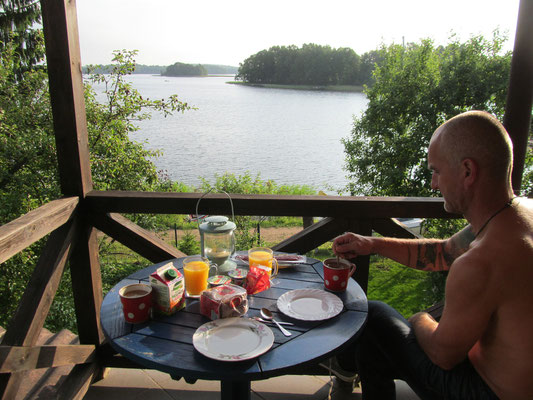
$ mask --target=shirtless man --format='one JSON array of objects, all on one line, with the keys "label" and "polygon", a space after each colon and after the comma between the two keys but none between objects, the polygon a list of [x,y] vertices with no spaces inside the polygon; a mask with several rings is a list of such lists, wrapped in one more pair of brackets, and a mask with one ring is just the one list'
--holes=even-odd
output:
[{"label": "shirtless man", "polygon": [[447,240],[411,240],[363,236],[347,233],[335,239],[332,250],[338,255],[347,258],[374,253],[388,257],[412,268],[430,271],[449,271],[446,286],[444,311],[438,324],[428,313],[420,312],[405,320],[393,309],[381,302],[369,302],[369,316],[367,325],[357,345],[355,358],[362,383],[363,399],[381,399],[394,398],[394,378],[404,379],[422,399],[533,399],[533,201],[514,197],[510,181],[512,161],[512,144],[503,126],[487,112],[471,111],[452,118],[437,129],[431,138],[428,154],[428,164],[432,172],[432,189],[441,191],[447,211],[464,215],[470,225]]}]

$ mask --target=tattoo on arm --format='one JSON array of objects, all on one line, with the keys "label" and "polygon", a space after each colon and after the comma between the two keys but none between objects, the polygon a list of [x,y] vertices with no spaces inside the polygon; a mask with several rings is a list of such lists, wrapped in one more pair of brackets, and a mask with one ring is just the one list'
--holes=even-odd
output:
[{"label": "tattoo on arm", "polygon": [[432,271],[437,271],[448,270],[456,258],[465,253],[469,249],[470,243],[475,239],[475,235],[470,227],[470,225],[446,241],[432,242],[420,242],[417,247],[418,252],[415,263],[413,263],[411,251],[409,249],[409,263],[417,269]]}]

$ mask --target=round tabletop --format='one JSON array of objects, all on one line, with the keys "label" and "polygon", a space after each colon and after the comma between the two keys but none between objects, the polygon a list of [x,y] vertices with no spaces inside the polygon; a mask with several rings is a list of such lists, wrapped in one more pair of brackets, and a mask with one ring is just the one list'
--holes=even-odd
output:
[{"label": "round tabletop", "polygon": [[[106,294],[101,307],[101,323],[105,337],[117,352],[145,367],[167,372],[174,377],[228,381],[252,381],[302,371],[307,367],[330,357],[355,340],[367,318],[367,301],[364,290],[351,278],[345,292],[335,294],[343,303],[343,310],[333,318],[316,321],[304,321],[291,318],[278,310],[277,299],[286,292],[296,289],[324,289],[322,261],[307,257],[305,262],[281,269],[273,279],[271,288],[263,292],[248,296],[249,309],[245,317],[259,316],[259,310],[264,307],[272,311],[276,320],[290,322],[295,325],[285,326],[293,335],[285,337],[275,325],[269,325],[274,334],[274,344],[270,350],[255,358],[237,362],[217,361],[201,354],[193,347],[193,335],[196,329],[210,320],[201,314],[199,300],[186,298],[186,307],[170,316],[155,314],[149,322],[134,325],[125,322],[118,293],[120,288],[131,283],[148,283],[149,275],[169,262],[182,271],[182,259],[175,259],[156,264],[138,271],[121,281]],[[248,267],[243,264],[238,267]]]}]

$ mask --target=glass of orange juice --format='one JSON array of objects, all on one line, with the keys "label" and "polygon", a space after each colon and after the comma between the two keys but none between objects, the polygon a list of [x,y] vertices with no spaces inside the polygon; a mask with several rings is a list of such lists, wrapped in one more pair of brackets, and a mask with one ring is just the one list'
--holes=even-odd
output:
[{"label": "glass of orange juice", "polygon": [[271,277],[276,275],[278,271],[278,265],[277,261],[274,257],[273,252],[270,248],[262,247],[255,247],[248,250],[249,265],[260,265],[266,267],[268,273]]},{"label": "glass of orange juice", "polygon": [[214,268],[217,269],[216,265],[211,264],[207,258],[199,255],[195,255],[186,257],[183,262],[183,267],[185,282],[185,288],[188,296],[199,296],[203,291],[207,289],[208,279],[210,268]]}]

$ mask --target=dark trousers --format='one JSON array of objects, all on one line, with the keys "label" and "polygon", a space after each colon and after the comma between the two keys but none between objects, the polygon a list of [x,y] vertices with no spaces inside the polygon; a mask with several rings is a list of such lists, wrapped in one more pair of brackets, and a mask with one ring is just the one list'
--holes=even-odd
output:
[{"label": "dark trousers", "polygon": [[361,379],[363,400],[379,399],[380,400],[395,399],[395,388],[394,379],[401,379],[407,382],[420,398],[425,400],[444,399],[497,399],[497,397],[481,378],[468,360],[464,361],[451,370],[444,370],[431,362],[418,344],[411,326],[407,320],[393,308],[381,302],[369,301],[369,311],[367,323],[361,336],[350,352],[345,352],[338,358],[340,365],[348,369],[357,370]]}]

